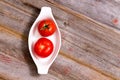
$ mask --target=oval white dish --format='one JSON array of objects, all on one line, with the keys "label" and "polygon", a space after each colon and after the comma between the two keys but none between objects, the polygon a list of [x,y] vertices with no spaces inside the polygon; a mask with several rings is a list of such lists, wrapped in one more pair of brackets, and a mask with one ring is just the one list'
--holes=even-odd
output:
[{"label": "oval white dish", "polygon": [[[30,30],[28,38],[28,42],[29,50],[33,60],[37,67],[38,73],[39,74],[47,74],[49,69],[51,65],[54,61],[58,54],[61,46],[61,36],[60,31],[56,22],[53,16],[52,11],[50,7],[43,7],[42,6],[41,11],[37,18],[33,24]],[[41,21],[45,19],[47,19],[47,18],[51,19],[55,22],[57,29],[53,35],[46,37],[47,39],[51,40],[54,46],[53,53],[52,51],[51,55],[45,58],[42,58],[34,54],[36,53],[33,51],[33,47],[35,43],[38,39],[42,38],[43,36],[40,35],[38,31],[37,25],[39,21]]]}]

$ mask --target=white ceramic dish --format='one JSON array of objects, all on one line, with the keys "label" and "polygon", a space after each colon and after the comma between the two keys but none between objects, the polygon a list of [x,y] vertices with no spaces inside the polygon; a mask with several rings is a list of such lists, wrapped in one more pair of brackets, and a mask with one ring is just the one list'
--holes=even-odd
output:
[{"label": "white ceramic dish", "polygon": [[[61,46],[61,36],[60,31],[56,22],[54,18],[50,7],[43,7],[42,6],[41,11],[37,18],[33,24],[31,28],[29,33],[28,42],[29,50],[33,60],[37,67],[38,73],[41,74],[47,74],[50,67],[53,62],[57,56]],[[55,23],[57,28],[56,32],[51,36],[45,38],[47,38],[53,42],[54,48],[52,54],[46,58],[41,58],[36,55],[35,54],[33,50],[33,47],[35,43],[38,39],[44,37],[42,36],[38,33],[37,23],[42,20],[45,19],[49,18],[53,20]]]}]

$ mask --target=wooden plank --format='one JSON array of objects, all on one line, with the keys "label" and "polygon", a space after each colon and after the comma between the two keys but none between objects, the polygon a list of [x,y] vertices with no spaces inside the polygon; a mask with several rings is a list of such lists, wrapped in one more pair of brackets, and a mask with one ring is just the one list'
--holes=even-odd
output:
[{"label": "wooden plank", "polygon": [[33,8],[33,6],[27,5],[26,5],[21,1],[23,0],[3,0],[3,2],[9,5],[15,7],[13,8],[29,16],[37,16],[39,12],[40,11],[36,8]]},{"label": "wooden plank", "polygon": [[120,1],[118,0],[91,0],[93,1],[85,0],[80,1],[82,0],[75,0],[77,1],[72,0],[68,1],[70,0],[62,1],[64,0],[45,0],[53,3],[55,3],[60,4],[65,6],[75,11],[83,14],[90,17],[95,20],[110,26],[116,28],[120,29],[119,25],[120,26],[119,20],[120,22],[120,14],[119,16],[120,12],[119,10],[120,8]]},{"label": "wooden plank", "polygon": [[[3,25],[8,26],[12,26],[10,27],[17,31],[23,33],[27,35],[29,33],[25,33],[29,31],[29,28],[28,28],[31,24],[32,26],[32,24],[36,17],[34,15],[34,19],[32,16],[29,16],[21,12],[19,9],[19,11],[15,8],[14,10],[14,7],[10,5],[3,2],[0,2],[0,15],[1,13],[0,17],[1,21],[0,24]],[[19,24],[16,23],[20,22],[19,23]],[[19,31],[18,29],[19,27]]]},{"label": "wooden plank", "polygon": [[[15,80],[16,78],[22,80],[28,79],[31,80],[41,79],[42,80],[47,79],[51,78],[49,79],[60,80],[58,79],[67,80],[83,80],[81,79],[87,80],[91,80],[95,79],[100,80],[113,80],[109,78],[85,66],[81,64],[79,64],[71,60],[70,59],[60,55],[58,57],[55,61],[53,65],[51,66],[49,74],[45,76],[46,75],[42,75],[38,76],[36,72],[36,68],[29,54],[27,46],[27,42],[22,40],[22,39],[15,36],[9,32],[4,30],[3,28],[0,28],[0,42],[3,44],[0,44],[0,63],[1,67],[0,68],[0,72],[1,74],[5,74],[10,75],[5,77],[7,78],[11,78],[11,80]],[[6,44],[7,50],[4,46],[5,46]],[[11,40],[15,40],[13,41],[11,43]],[[76,65],[76,67],[72,67],[75,65]],[[9,44],[9,47],[7,47],[8,46]],[[14,45],[15,44],[17,45]],[[17,76],[14,76],[15,75]],[[25,75],[27,76],[24,76]],[[94,76],[95,75],[97,76]]]},{"label": "wooden plank", "polygon": [[30,65],[28,68],[28,65],[22,62],[17,60],[10,56],[3,54],[5,53],[0,52],[0,61],[1,59],[0,63],[0,67],[1,65],[0,70],[0,74],[2,75],[0,75],[3,79],[8,80],[17,80],[15,79],[20,80],[29,80],[27,79],[32,80],[37,80],[41,79],[42,80],[46,79],[47,80],[47,79],[60,80],[60,79],[50,74],[44,75],[39,75],[36,73],[36,69],[30,61],[29,64],[31,64],[31,67]]},{"label": "wooden plank", "polygon": [[[59,8],[60,7],[56,8],[45,1],[41,1],[37,3],[37,1],[32,4],[34,2],[30,1],[32,2],[26,2],[31,4],[39,8],[45,5],[47,6],[51,6],[54,12],[53,12],[60,28],[61,28],[63,43],[65,39],[65,44],[63,45],[61,50],[65,51],[67,53],[61,54],[68,57],[74,60],[80,64],[83,64],[100,73],[113,78],[117,79],[118,78],[119,80],[119,68],[118,70],[119,65],[119,61],[120,61],[116,54],[117,54],[119,48],[115,47],[115,49],[111,47],[113,45],[113,41],[115,41],[115,46],[120,46],[116,43],[119,43],[119,35],[116,30],[114,31],[113,29],[102,26],[96,25],[90,22],[87,22],[84,20],[71,14],[67,11],[63,11]],[[4,13],[6,12],[4,11],[8,11],[8,13],[14,15],[14,13],[19,14],[18,18],[21,18],[21,16],[27,16],[23,19],[24,24],[19,23],[20,21],[18,20],[17,22],[14,18],[10,17],[9,19],[9,23],[4,23],[7,21],[4,21],[0,24],[5,25],[7,24],[7,29],[13,28],[12,32],[15,30],[15,34],[17,30],[18,31],[23,35],[27,35],[30,27],[29,26],[31,25],[27,25],[25,24],[32,23],[35,19],[34,17],[30,17],[25,14],[22,12],[15,9],[13,10],[9,10],[10,9],[13,9],[11,5],[10,7],[9,4],[5,5],[7,4],[3,2],[0,4],[2,4],[1,8],[4,7],[4,10],[2,15],[6,15],[1,17],[1,19],[4,19],[5,17],[7,15],[6,20],[9,16],[10,15]],[[103,38],[106,37],[110,40],[109,41],[110,45],[107,45],[106,43],[108,42]],[[106,51],[105,49],[107,49],[112,51],[116,50],[115,54]],[[80,42],[82,43],[85,39],[85,42],[81,45],[79,45],[79,41]],[[113,34],[115,38],[110,39]],[[15,26],[14,21],[16,21],[17,26]],[[100,39],[104,41],[104,40],[106,41],[103,43],[102,41],[98,40]],[[104,45],[105,42],[106,45],[105,47],[101,45]],[[99,36],[94,35],[96,34],[99,34]],[[18,30],[18,29],[18,28],[22,30],[19,31]],[[73,46],[74,48],[72,52],[72,50]],[[10,8],[8,9],[7,9],[8,6]],[[72,39],[76,39],[76,41],[74,40]],[[62,16],[60,15],[65,14]],[[101,55],[99,54],[104,53]],[[89,31],[93,30],[92,31],[92,32]],[[94,34],[92,33],[93,31],[94,33]],[[110,55],[110,56],[107,55],[111,54]],[[29,20],[31,19],[32,21]],[[93,27],[88,27],[91,26]],[[66,47],[69,46],[71,47]],[[72,58],[70,57],[73,56]],[[113,67],[114,69],[111,68]],[[73,76],[75,77],[74,74]],[[16,29],[14,29],[15,27]],[[94,42],[94,46],[93,44]],[[108,47],[110,46],[110,48]],[[99,49],[99,53],[98,51]],[[24,60],[23,58],[22,60]],[[76,23],[78,24],[75,24]],[[80,25],[82,26],[79,26]],[[74,26],[76,27],[73,27]],[[6,30],[6,27],[5,28]],[[109,32],[110,31],[112,32]],[[108,35],[105,35],[106,34]],[[97,47],[94,47],[95,46]]]}]

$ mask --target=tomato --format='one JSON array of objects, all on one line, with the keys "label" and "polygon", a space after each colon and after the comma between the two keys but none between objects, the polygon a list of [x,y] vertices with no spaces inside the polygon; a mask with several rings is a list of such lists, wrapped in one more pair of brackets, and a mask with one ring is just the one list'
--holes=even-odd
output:
[{"label": "tomato", "polygon": [[41,35],[45,37],[52,35],[56,30],[56,26],[53,20],[51,19],[46,19],[44,20],[43,20],[38,23],[38,30]]},{"label": "tomato", "polygon": [[53,49],[53,44],[49,39],[45,38],[41,38],[35,43],[34,47],[34,51],[38,56],[43,58],[47,57],[52,53]]}]

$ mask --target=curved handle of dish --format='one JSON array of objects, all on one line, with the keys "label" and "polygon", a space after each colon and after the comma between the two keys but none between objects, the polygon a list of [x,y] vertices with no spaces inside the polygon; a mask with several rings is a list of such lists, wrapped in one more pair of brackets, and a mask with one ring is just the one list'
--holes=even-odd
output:
[{"label": "curved handle of dish", "polygon": [[49,7],[42,7],[41,10],[40,15],[44,17],[46,16],[47,17],[53,17],[51,8]]},{"label": "curved handle of dish", "polygon": [[49,66],[38,66],[37,71],[38,69],[38,74],[47,74],[49,69]]}]

